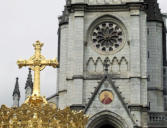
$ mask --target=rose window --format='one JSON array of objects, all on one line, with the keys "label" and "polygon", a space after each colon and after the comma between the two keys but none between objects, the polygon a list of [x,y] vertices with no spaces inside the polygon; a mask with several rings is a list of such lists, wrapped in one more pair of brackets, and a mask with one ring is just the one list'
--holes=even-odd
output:
[{"label": "rose window", "polygon": [[119,49],[120,45],[124,44],[123,43],[124,38],[124,34],[121,28],[116,24],[112,22],[106,22],[102,23],[96,26],[93,31],[92,36],[92,40],[94,47],[99,50],[106,53],[114,51],[118,49]]}]

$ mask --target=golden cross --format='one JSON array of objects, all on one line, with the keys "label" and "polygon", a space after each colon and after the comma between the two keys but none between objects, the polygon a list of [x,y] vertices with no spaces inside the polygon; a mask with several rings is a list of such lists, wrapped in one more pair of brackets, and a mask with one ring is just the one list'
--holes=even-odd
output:
[{"label": "golden cross", "polygon": [[20,69],[21,68],[24,66],[30,66],[30,67],[34,72],[34,78],[33,93],[32,95],[35,96],[40,96],[40,71],[44,69],[47,66],[51,66],[55,68],[58,67],[58,63],[56,59],[50,60],[46,60],[44,56],[41,55],[41,49],[43,45],[44,44],[39,42],[41,41],[36,41],[35,45],[34,43],[33,45],[35,50],[35,54],[31,57],[30,58],[29,60],[18,60],[17,63]]}]

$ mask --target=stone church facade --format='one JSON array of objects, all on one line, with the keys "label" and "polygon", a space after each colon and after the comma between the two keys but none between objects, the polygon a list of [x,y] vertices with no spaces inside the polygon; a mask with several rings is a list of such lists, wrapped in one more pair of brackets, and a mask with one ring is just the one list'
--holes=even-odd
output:
[{"label": "stone church facade", "polygon": [[[165,99],[166,91],[163,72],[165,72],[166,60],[166,41],[165,37],[166,31],[164,17],[161,13],[158,4],[156,0],[72,0],[68,0],[62,16],[59,19],[59,58],[60,66],[58,70],[58,85],[56,97],[50,99],[50,101],[56,101],[58,107],[63,108],[66,106],[70,106],[75,109],[83,109],[86,114],[90,115],[90,119],[87,128],[101,128],[106,127],[123,128],[144,127],[153,126],[159,128],[163,121],[163,117],[165,114]],[[108,95],[112,95],[111,98],[112,102],[107,104],[102,103],[101,96],[103,92],[108,92]],[[108,63],[108,71],[105,73],[105,63]]]},{"label": "stone church facade", "polygon": [[[58,58],[60,65],[58,71],[57,90],[56,94],[48,98],[48,101],[56,103],[59,108],[63,108],[70,105],[72,109],[82,110],[91,117],[86,127],[88,128],[156,128],[167,127],[167,92],[166,43],[166,37],[165,16],[160,11],[157,0],[67,0],[63,14],[59,19],[59,27],[58,34],[59,38],[58,43]],[[27,86],[25,87],[29,87],[28,93],[32,92],[31,87]]]}]

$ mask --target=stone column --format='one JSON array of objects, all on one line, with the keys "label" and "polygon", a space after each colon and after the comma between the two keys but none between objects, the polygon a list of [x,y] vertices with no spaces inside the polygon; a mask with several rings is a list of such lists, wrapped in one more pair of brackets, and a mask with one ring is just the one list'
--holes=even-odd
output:
[{"label": "stone column", "polygon": [[84,57],[84,11],[75,11],[73,19],[73,25],[74,23],[73,32],[73,51],[72,49],[73,55],[73,74],[72,78],[73,80],[73,84],[69,93],[70,94],[71,94],[70,98],[71,104],[82,104],[83,96],[83,69],[84,61],[83,63]]},{"label": "stone column", "polygon": [[130,68],[131,78],[130,82],[131,86],[131,104],[140,104],[140,85],[141,69],[141,51],[140,47],[141,49],[140,42],[141,42],[140,39],[141,38],[140,35],[141,34],[140,31],[140,14],[139,10],[134,10],[137,12],[132,14],[131,13],[130,25],[131,23],[130,33],[131,37],[129,38],[131,39],[130,42]]},{"label": "stone column", "polygon": [[141,126],[141,114],[140,110],[136,110],[135,108],[139,108],[137,107],[141,105],[141,39],[141,33],[140,26],[141,28],[140,21],[140,11],[139,9],[133,10],[134,9],[130,10],[131,19],[130,20],[131,27],[130,30],[130,40],[130,67],[131,79],[130,77],[131,99],[130,104],[132,105],[131,112],[133,116],[134,114],[134,119],[137,125]]},{"label": "stone column", "polygon": [[67,80],[66,82],[67,74],[67,63],[68,47],[69,44],[68,39],[68,24],[63,24],[65,25],[60,26],[60,60],[59,64],[60,62],[60,67],[58,71],[59,72],[58,75],[58,91],[57,89],[59,96],[59,103],[58,103],[60,108],[62,108],[66,107],[67,103],[66,103],[67,87]]}]

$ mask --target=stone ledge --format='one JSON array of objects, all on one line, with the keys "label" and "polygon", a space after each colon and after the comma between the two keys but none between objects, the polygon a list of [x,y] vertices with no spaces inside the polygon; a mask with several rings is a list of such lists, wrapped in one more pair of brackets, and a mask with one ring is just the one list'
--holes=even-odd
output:
[{"label": "stone ledge", "polygon": [[130,110],[131,111],[137,111],[148,112],[149,108],[148,106],[144,106],[139,104],[140,105],[135,104],[131,104],[133,105],[129,105],[128,107]]},{"label": "stone ledge", "polygon": [[48,100],[52,99],[52,98],[60,96],[57,94],[59,93],[56,93],[46,98]]},{"label": "stone ledge", "polygon": [[110,5],[89,5],[85,3],[81,3],[73,4],[68,5],[67,8],[69,12],[82,11],[89,11],[87,12],[92,11],[122,11],[137,10],[145,10],[146,6],[147,5],[142,2],[127,2],[129,3],[122,4],[118,4],[114,5],[116,4]]},{"label": "stone ledge", "polygon": [[[101,74],[97,75],[85,75],[87,76],[81,75],[73,75],[72,78],[68,78],[67,76],[66,80],[73,80],[77,79],[88,80],[98,80],[102,79],[105,75],[106,74]],[[149,79],[147,77],[135,76],[125,76],[113,74],[114,75],[108,74],[109,75],[113,78],[111,79]]]},{"label": "stone ledge", "polygon": [[148,91],[163,91],[163,88],[159,87],[148,87]]},{"label": "stone ledge", "polygon": [[74,110],[78,111],[83,110],[85,109],[85,105],[81,104],[74,104],[69,107],[73,110]]}]

